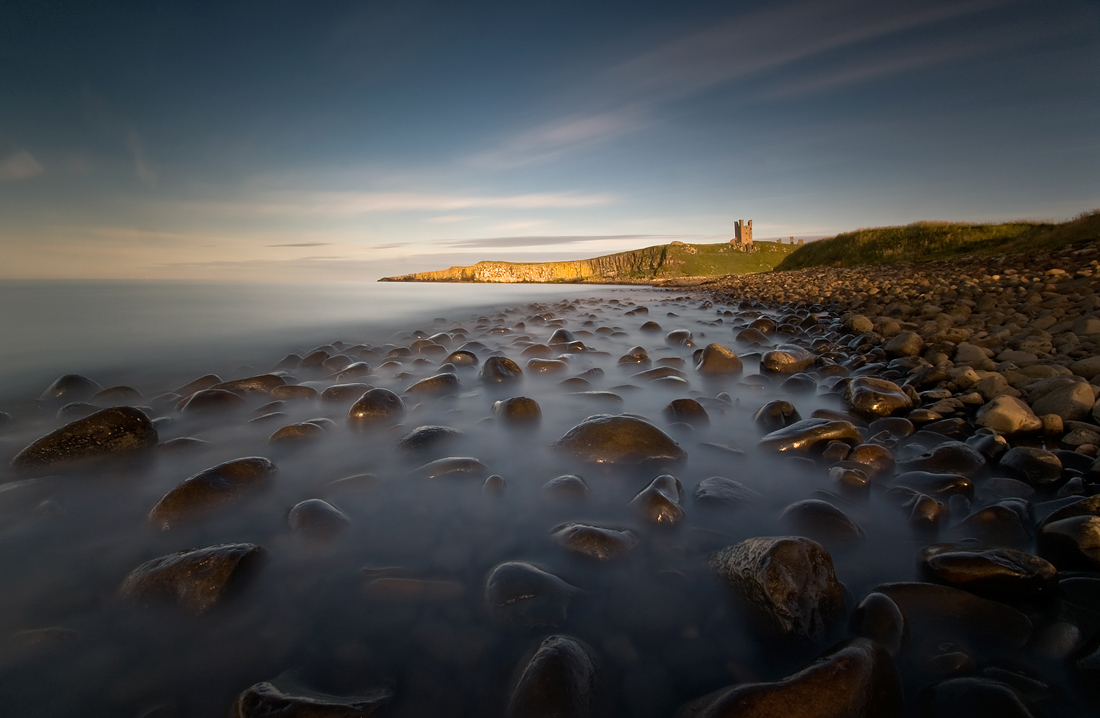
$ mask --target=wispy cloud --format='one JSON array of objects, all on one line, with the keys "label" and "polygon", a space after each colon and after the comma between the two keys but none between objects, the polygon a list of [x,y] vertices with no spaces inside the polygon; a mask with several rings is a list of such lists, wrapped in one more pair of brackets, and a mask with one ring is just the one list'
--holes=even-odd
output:
[{"label": "wispy cloud", "polygon": [[384,212],[435,211],[449,211],[476,208],[499,209],[552,209],[589,207],[614,202],[615,196],[608,194],[585,194],[572,192],[538,193],[511,195],[470,195],[405,192],[309,192],[276,191],[256,194],[252,199],[229,202],[218,201],[188,202],[186,209],[249,217],[264,216],[306,217],[317,216],[346,218]]},{"label": "wispy cloud", "polygon": [[[661,110],[670,103],[733,83],[773,72],[825,54],[929,27],[953,18],[978,13],[1019,0],[936,0],[915,4],[882,3],[877,0],[818,0],[776,5],[673,40],[600,72],[571,98],[562,101],[582,109],[506,137],[495,146],[470,157],[472,164],[508,168],[549,161],[566,154],[627,135],[658,123]],[[888,53],[872,68],[864,69],[866,73],[882,76],[911,69],[921,60],[899,60]]]},{"label": "wispy cloud", "polygon": [[293,243],[271,244],[264,246],[271,248],[302,248],[311,247],[330,246],[334,243],[324,242],[303,242],[299,243]]},{"label": "wispy cloud", "polygon": [[27,151],[22,150],[0,159],[0,181],[7,182],[14,182],[29,179],[43,174],[44,170],[40,163]]},{"label": "wispy cloud", "polygon": [[427,222],[443,224],[467,221],[474,218],[470,215],[452,214],[448,215],[444,215],[428,218]]},{"label": "wispy cloud", "polygon": [[482,238],[455,240],[445,240],[435,243],[443,246],[459,248],[506,248],[559,245],[590,242],[630,240],[665,240],[681,238],[677,236],[635,234],[637,235],[602,235],[580,236],[576,235],[558,236],[525,236]]}]

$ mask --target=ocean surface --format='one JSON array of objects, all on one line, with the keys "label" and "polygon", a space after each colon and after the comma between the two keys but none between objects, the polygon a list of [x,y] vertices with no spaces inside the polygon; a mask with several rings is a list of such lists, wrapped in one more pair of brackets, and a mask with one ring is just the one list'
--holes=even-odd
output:
[{"label": "ocean surface", "polygon": [[272,353],[287,352],[339,338],[376,342],[397,330],[410,331],[438,316],[454,317],[495,307],[581,296],[600,296],[616,288],[590,285],[484,285],[347,282],[285,284],[115,281],[0,281],[0,402],[35,397],[57,376],[69,373],[87,374],[104,386],[121,383],[142,390],[141,381],[186,375],[201,367],[204,372],[230,371],[252,361],[267,361]]}]

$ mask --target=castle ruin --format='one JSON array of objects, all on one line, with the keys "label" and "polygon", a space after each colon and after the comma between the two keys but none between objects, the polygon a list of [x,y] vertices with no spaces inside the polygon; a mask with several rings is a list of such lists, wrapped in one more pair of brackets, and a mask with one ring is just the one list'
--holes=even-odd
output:
[{"label": "castle ruin", "polygon": [[740,219],[735,224],[735,235],[734,239],[730,240],[730,244],[735,246],[742,251],[754,251],[753,238],[752,219],[748,220],[747,225],[744,220]]}]

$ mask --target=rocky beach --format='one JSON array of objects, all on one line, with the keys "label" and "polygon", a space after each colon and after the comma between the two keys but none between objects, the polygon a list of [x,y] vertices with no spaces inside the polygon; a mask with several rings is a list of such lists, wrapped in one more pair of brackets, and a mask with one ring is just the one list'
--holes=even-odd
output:
[{"label": "rocky beach", "polygon": [[0,562],[7,578],[0,599],[0,685],[13,715],[282,715],[733,716],[1078,716],[1096,711],[1100,621],[1100,462],[1100,254],[1092,244],[1049,253],[910,265],[807,270],[729,277],[687,289],[619,290],[588,298],[510,306],[471,316],[446,317],[368,342],[340,336],[231,376],[197,374],[165,386],[108,386],[74,373],[0,413]]}]

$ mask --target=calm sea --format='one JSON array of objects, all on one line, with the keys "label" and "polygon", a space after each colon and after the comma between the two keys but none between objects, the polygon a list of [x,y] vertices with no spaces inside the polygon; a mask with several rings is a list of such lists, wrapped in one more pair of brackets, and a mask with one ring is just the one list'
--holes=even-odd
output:
[{"label": "calm sea", "polygon": [[453,318],[502,306],[602,294],[614,289],[598,286],[417,284],[392,283],[252,284],[177,282],[49,282],[0,282],[0,401],[35,397],[57,376],[68,373],[87,374],[103,385],[124,384],[135,386],[168,376],[233,370],[254,361],[270,366],[273,354],[301,350],[333,340],[383,343],[392,331],[430,328],[434,316]]}]

